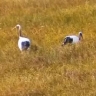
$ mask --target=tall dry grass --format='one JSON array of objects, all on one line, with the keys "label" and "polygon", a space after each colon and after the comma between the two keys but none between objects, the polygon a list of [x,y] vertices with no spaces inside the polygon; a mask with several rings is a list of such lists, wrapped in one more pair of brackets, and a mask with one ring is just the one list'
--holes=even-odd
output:
[{"label": "tall dry grass", "polygon": [[[89,1],[83,0],[46,0],[15,0],[0,0],[0,38],[0,76],[0,96],[95,96],[96,94],[96,52],[96,24],[96,0],[90,0]],[[16,30],[11,30],[17,23],[21,24],[22,28],[23,35],[28,37],[32,41],[32,45],[30,51],[21,53],[18,48],[17,44],[18,40],[18,34]],[[61,45],[65,36],[68,35],[74,34],[78,35],[79,30],[83,32],[84,37],[83,41],[75,45],[71,45],[69,44],[63,47]]]}]

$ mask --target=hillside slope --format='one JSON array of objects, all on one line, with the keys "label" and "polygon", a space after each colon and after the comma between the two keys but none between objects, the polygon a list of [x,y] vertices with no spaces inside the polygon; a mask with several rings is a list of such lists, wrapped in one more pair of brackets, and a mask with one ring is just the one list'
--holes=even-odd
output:
[{"label": "hillside slope", "polygon": [[[0,56],[0,96],[96,96],[96,41],[96,1],[94,0],[57,0],[20,0],[0,0]],[[18,39],[18,35],[17,30],[11,30],[17,24],[21,24],[22,28],[23,35],[31,39],[32,45],[29,52],[20,52],[17,45]],[[77,44],[73,45],[69,44],[63,47],[61,45],[65,36],[73,34],[78,35],[79,30],[83,32],[83,37],[84,37],[83,41]]]}]

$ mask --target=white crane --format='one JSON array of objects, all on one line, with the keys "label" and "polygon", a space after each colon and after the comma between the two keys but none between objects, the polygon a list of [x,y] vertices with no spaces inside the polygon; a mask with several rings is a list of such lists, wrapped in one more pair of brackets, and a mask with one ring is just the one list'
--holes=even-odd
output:
[{"label": "white crane", "polygon": [[78,36],[74,35],[68,36],[66,36],[62,45],[66,45],[68,43],[73,43],[71,44],[77,43],[82,39],[83,39],[82,31],[81,33],[80,31]]},{"label": "white crane", "polygon": [[22,33],[21,26],[22,25],[18,24],[12,29],[16,28],[17,28],[17,29],[19,33],[19,35],[18,46],[21,51],[26,50],[30,47],[30,40],[27,38],[22,36]]}]

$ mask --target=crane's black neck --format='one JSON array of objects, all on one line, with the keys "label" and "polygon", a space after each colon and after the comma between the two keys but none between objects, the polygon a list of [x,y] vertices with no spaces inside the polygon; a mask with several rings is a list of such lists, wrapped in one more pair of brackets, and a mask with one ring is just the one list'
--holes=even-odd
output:
[{"label": "crane's black neck", "polygon": [[83,37],[82,34],[79,34],[79,39],[80,41]]},{"label": "crane's black neck", "polygon": [[19,31],[19,37],[22,37],[22,33],[21,29],[17,30]]}]

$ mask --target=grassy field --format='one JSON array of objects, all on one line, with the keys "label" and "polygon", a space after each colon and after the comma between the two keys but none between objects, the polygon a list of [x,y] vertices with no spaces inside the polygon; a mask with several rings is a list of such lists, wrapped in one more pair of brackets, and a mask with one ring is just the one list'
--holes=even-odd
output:
[{"label": "grassy field", "polygon": [[[0,96],[96,96],[96,0],[0,0]],[[22,28],[23,35],[31,39],[32,45],[30,51],[21,53],[17,46],[18,40],[18,35],[17,30],[11,30],[17,24],[21,24]],[[78,35],[79,30],[83,32],[83,37],[84,37],[83,41],[77,44],[73,45],[67,45],[63,47],[61,45],[65,36],[68,35],[74,34]]]}]

